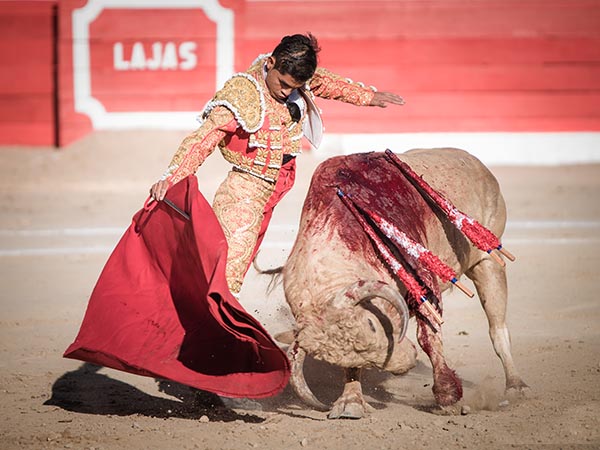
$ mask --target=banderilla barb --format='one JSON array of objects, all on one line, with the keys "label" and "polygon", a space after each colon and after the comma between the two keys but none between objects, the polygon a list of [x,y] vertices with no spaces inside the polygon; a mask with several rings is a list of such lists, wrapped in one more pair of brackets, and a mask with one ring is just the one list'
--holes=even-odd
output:
[{"label": "banderilla barb", "polygon": [[403,283],[413,298],[419,302],[419,309],[423,306],[429,314],[427,314],[434,320],[430,321],[436,330],[439,330],[444,321],[434,306],[428,301],[425,290],[414,277],[407,272],[402,265],[390,252],[387,247],[361,214],[352,200],[338,187],[336,192],[344,204],[351,212],[363,228],[366,233],[372,241],[388,266],[392,271]]},{"label": "banderilla barb", "polygon": [[437,275],[443,282],[451,282],[470,298],[474,296],[472,292],[458,280],[456,272],[450,267],[443,262],[438,257],[425,247],[419,243],[413,240],[405,233],[399,229],[392,223],[373,211],[358,205],[354,204],[372,219],[384,235],[401,247],[418,262],[421,263],[428,269]]},{"label": "banderilla barb", "polygon": [[414,172],[408,164],[402,161],[390,150],[386,149],[385,153],[389,160],[412,182],[422,191],[443,211],[450,220],[475,246],[489,254],[495,260],[501,265],[505,267],[505,263],[500,256],[493,251],[496,250],[505,256],[512,262],[516,259],[508,250],[504,249],[500,241],[492,232],[477,221],[456,208],[454,205],[435,190],[420,176]]}]

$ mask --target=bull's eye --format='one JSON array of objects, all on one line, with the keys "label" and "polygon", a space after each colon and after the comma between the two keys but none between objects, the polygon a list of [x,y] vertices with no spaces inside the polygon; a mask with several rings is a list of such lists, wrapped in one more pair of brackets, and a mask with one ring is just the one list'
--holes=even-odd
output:
[{"label": "bull's eye", "polygon": [[369,317],[368,320],[367,318],[370,327],[373,333],[377,332],[376,331],[375,327],[373,323]]}]

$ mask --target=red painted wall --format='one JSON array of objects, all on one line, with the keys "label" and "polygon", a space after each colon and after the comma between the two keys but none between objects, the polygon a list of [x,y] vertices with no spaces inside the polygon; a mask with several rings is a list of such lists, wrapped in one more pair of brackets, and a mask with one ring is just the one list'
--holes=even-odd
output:
[{"label": "red painted wall", "polygon": [[21,145],[54,145],[56,140],[55,131],[55,122],[53,44],[53,11],[56,1],[0,1],[0,144]]},{"label": "red painted wall", "polygon": [[[103,8],[94,19],[86,23],[88,38],[85,42],[77,36],[77,20],[73,14],[89,4],[86,0],[60,0],[61,31],[59,45],[61,58],[60,77],[60,129],[61,145],[65,145],[94,129],[94,123],[90,116],[78,111],[76,104],[75,78],[89,73],[90,96],[102,106],[105,116],[126,113],[187,112],[188,120],[180,126],[195,127],[195,117],[216,90],[216,25],[199,6],[192,8]],[[74,62],[74,43],[85,43],[89,51],[89,61],[82,65]],[[244,1],[235,1],[230,5],[220,2],[233,10],[234,17],[236,8],[245,5]],[[112,119],[118,127],[126,126],[127,120]],[[156,128],[167,126],[166,122],[158,121]]]},{"label": "red painted wall", "polygon": [[322,48],[321,64],[354,79],[402,94],[408,103],[403,108],[364,112],[333,103],[322,103],[328,132],[500,131],[559,131],[600,130],[600,2],[592,0],[475,0],[380,1],[249,2],[244,19],[244,40],[240,43],[245,61],[258,49],[269,49],[279,36],[295,31],[311,30],[320,40]]},{"label": "red painted wall", "polygon": [[[321,64],[343,75],[403,95],[408,103],[403,108],[371,109],[321,101],[327,132],[519,131],[600,131],[600,3],[596,0],[451,0],[297,1],[221,0],[220,4],[234,12],[234,71],[244,70],[259,53],[270,52],[284,34],[312,31],[321,43]],[[110,113],[200,111],[215,89],[216,54],[215,45],[217,26],[201,9],[105,9],[89,25],[90,67],[73,67],[73,12],[88,4],[87,0],[0,2],[0,26],[2,39],[0,50],[3,60],[8,62],[0,89],[0,143],[48,144],[57,137],[52,134],[52,83],[51,4],[58,3],[60,32],[57,44],[59,59],[59,102],[58,139],[63,146],[90,132],[94,127],[88,115],[74,111],[74,74],[89,70],[92,95]]]},{"label": "red painted wall", "polygon": [[65,146],[90,133],[93,129],[90,119],[85,115],[76,113],[74,108],[73,51],[72,14],[74,9],[84,6],[88,0],[60,0],[58,13],[59,19],[59,36],[56,44],[58,48],[59,62],[59,76],[58,91],[59,119],[58,123],[59,133],[59,146]]}]

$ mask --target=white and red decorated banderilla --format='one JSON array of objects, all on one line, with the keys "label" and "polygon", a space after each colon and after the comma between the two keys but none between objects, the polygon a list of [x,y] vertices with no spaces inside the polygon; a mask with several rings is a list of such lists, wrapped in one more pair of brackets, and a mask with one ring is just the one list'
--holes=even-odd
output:
[{"label": "white and red decorated banderilla", "polygon": [[513,262],[515,258],[508,250],[504,249],[500,241],[490,230],[486,228],[477,221],[459,210],[449,201],[431,187],[422,177],[415,173],[409,165],[402,161],[390,150],[386,149],[385,153],[388,158],[409,180],[414,182],[421,190],[425,192],[434,203],[440,207],[450,220],[475,246],[489,254],[500,264],[504,266],[504,261],[493,250],[497,250]]},{"label": "white and red decorated banderilla", "polygon": [[438,331],[443,322],[442,318],[434,306],[428,301],[425,290],[413,276],[406,271],[402,265],[390,251],[382,240],[368,223],[359,211],[353,200],[338,187],[337,193],[344,204],[352,213],[370,238],[388,266],[401,281],[405,286],[412,297],[419,302],[419,310],[422,306],[426,311],[421,310],[421,313],[428,318],[433,327]]},{"label": "white and red decorated banderilla", "polygon": [[362,206],[358,206],[366,215],[370,217],[373,221],[386,236],[402,248],[416,261],[435,274],[443,281],[452,283],[468,296],[472,298],[475,295],[457,279],[456,272],[420,243],[416,242],[390,222],[378,214]]}]

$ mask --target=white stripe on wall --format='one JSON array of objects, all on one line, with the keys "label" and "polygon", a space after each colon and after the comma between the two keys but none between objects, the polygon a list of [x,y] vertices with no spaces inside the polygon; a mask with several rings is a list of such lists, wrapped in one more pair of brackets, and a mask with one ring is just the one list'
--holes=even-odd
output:
[{"label": "white stripe on wall", "polygon": [[379,134],[325,134],[320,149],[316,151],[326,156],[374,151],[382,151],[388,148],[397,153],[414,148],[429,148],[452,147],[467,150],[487,165],[547,165],[600,163],[600,132],[559,132],[543,133],[525,132],[519,133],[497,132],[482,133],[401,133]]}]

